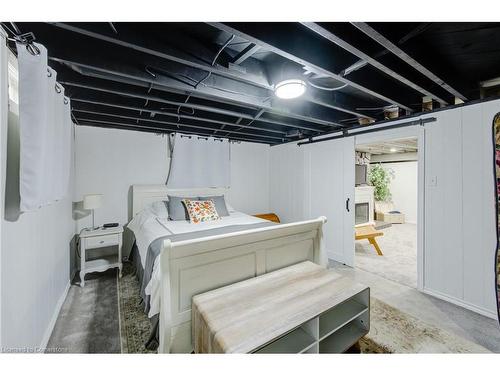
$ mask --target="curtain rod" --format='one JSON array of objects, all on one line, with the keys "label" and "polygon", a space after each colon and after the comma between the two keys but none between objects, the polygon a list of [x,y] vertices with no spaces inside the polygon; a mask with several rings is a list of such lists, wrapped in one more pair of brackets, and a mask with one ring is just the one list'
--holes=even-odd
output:
[{"label": "curtain rod", "polygon": [[421,119],[417,120],[409,121],[397,124],[384,126],[353,132],[351,132],[347,129],[343,131],[340,135],[323,138],[317,139],[316,140],[311,138],[307,141],[297,143],[298,146],[326,141],[331,140],[349,137],[357,135],[365,134],[379,131],[418,125],[423,125],[426,123],[434,122],[437,120],[434,116],[429,118]]}]

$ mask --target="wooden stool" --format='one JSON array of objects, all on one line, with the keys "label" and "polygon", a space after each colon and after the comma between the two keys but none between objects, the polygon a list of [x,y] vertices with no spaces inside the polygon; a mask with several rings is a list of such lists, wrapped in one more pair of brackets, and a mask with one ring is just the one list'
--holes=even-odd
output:
[{"label": "wooden stool", "polygon": [[373,245],[379,256],[382,256],[383,254],[377,242],[376,241],[376,237],[381,236],[383,236],[383,232],[375,230],[375,229],[373,225],[367,225],[365,226],[356,227],[355,230],[355,240],[359,240],[366,239],[370,242],[369,243]]}]

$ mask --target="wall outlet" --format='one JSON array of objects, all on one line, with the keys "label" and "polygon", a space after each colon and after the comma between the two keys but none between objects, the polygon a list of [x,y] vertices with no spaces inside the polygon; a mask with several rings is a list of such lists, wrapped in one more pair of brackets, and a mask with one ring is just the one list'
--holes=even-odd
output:
[{"label": "wall outlet", "polygon": [[429,181],[429,186],[435,187],[436,185],[437,187],[437,176],[431,176],[430,180]]}]

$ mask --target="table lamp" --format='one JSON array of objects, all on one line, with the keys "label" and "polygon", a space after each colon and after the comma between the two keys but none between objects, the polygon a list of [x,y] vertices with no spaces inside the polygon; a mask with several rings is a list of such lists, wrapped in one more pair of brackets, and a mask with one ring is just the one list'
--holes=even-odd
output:
[{"label": "table lamp", "polygon": [[94,212],[95,208],[100,208],[102,204],[103,196],[102,194],[89,194],[84,196],[83,203],[83,208],[87,210],[92,210],[92,230],[97,229],[97,227],[95,227]]}]

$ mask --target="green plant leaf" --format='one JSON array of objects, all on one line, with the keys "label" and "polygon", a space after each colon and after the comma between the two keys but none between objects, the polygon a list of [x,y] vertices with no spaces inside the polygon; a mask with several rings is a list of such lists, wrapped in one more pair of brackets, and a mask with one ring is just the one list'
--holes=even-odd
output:
[{"label": "green plant leaf", "polygon": [[394,172],[385,168],[380,164],[376,164],[370,165],[368,176],[368,180],[370,185],[374,186],[374,199],[377,201],[384,201],[386,202],[391,200],[391,193],[389,187],[390,182],[394,177]]}]

